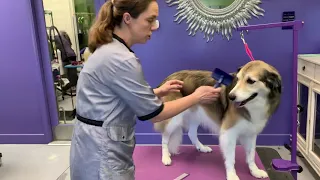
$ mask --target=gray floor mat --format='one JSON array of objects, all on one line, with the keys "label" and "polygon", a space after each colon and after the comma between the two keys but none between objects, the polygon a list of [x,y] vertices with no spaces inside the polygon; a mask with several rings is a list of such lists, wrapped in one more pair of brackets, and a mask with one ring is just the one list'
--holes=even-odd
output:
[{"label": "gray floor mat", "polygon": [[294,180],[290,172],[281,172],[274,170],[271,164],[272,160],[273,159],[277,159],[281,158],[280,154],[274,149],[273,148],[261,147],[257,147],[256,150],[267,172],[269,176],[270,180]]}]

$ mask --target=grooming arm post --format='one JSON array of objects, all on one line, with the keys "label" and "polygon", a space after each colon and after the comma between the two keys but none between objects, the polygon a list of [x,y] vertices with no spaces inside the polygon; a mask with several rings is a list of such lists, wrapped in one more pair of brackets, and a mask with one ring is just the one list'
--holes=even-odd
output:
[{"label": "grooming arm post", "polygon": [[256,25],[242,26],[236,29],[239,31],[252,30],[256,30],[270,28],[283,27],[290,26],[297,30],[301,29],[304,22],[300,20],[295,20],[297,21],[282,22],[276,23],[260,24]]},{"label": "grooming arm post", "polygon": [[297,171],[301,172],[302,170],[301,166],[298,165],[296,160],[297,146],[297,115],[296,111],[297,105],[297,97],[296,99],[297,93],[297,67],[298,45],[298,32],[302,27],[304,22],[299,20],[296,21],[282,22],[277,23],[261,24],[256,25],[244,26],[238,28],[238,31],[249,30],[256,30],[269,28],[284,27],[288,26],[293,27],[293,76],[292,85],[293,91],[292,98],[293,100],[291,113],[292,111],[292,143],[291,162],[283,159],[274,159],[272,162],[274,169],[281,171],[290,171],[292,175],[295,180],[297,179]]}]

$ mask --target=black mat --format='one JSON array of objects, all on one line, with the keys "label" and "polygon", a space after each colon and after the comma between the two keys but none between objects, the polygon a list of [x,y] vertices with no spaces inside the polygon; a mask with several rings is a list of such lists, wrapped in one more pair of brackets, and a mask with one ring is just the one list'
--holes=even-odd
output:
[{"label": "black mat", "polygon": [[294,180],[294,179],[290,172],[281,172],[274,170],[271,163],[273,159],[281,159],[281,157],[279,153],[274,149],[273,148],[261,147],[257,147],[256,150],[267,172],[269,176],[270,180]]}]

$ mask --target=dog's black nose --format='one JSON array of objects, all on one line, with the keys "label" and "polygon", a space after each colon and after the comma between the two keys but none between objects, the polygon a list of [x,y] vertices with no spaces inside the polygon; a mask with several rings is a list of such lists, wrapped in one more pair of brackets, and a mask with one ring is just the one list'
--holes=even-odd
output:
[{"label": "dog's black nose", "polygon": [[229,94],[229,98],[232,102],[233,101],[236,99],[236,96],[233,94]]}]

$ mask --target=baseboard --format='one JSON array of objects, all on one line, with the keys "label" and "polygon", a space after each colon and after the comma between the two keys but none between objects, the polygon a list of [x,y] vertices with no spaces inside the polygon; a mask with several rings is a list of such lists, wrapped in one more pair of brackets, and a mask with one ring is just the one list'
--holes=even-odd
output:
[{"label": "baseboard", "polygon": [[45,144],[49,143],[45,136],[45,134],[0,134],[0,144]]},{"label": "baseboard", "polygon": [[[290,143],[290,134],[260,134],[257,139],[257,145],[260,146],[282,146],[286,143]],[[161,144],[161,135],[157,133],[136,133],[136,143],[139,144]],[[201,142],[206,145],[218,145],[219,143],[218,139],[218,135],[206,134],[198,134],[198,137]],[[183,134],[183,144],[192,144],[187,134]]]}]

